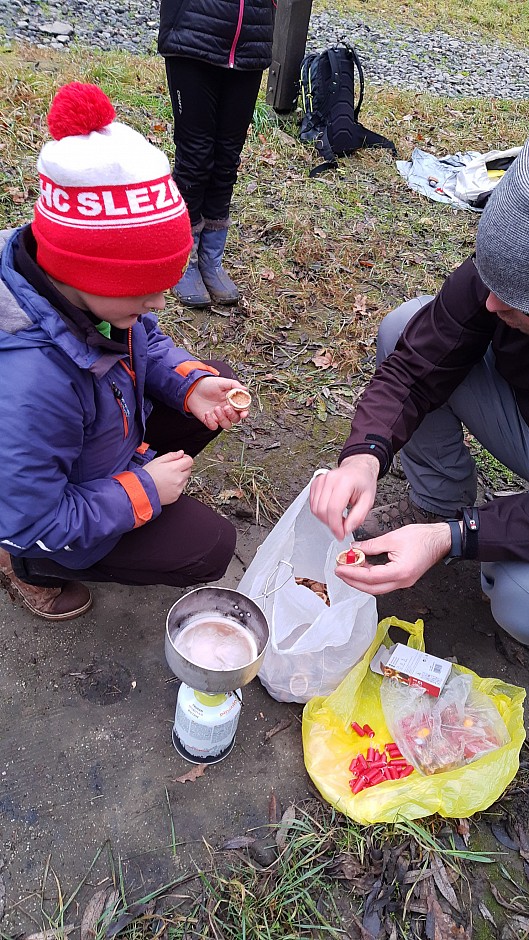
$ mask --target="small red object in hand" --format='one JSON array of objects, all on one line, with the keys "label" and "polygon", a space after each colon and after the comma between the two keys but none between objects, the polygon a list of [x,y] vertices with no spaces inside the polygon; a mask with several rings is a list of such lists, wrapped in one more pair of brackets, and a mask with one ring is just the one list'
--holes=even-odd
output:
[{"label": "small red object in hand", "polygon": [[340,552],[336,559],[336,563],[339,565],[363,565],[365,561],[365,555],[361,550],[351,547],[349,550]]}]

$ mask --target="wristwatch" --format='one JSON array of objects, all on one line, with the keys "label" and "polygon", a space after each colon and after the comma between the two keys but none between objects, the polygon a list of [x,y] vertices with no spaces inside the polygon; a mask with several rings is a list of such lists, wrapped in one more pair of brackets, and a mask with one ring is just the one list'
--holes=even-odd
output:
[{"label": "wristwatch", "polygon": [[463,510],[463,524],[462,541],[463,557],[467,559],[473,559],[477,558],[478,552],[478,544],[479,518],[478,511],[474,506]]},{"label": "wristwatch", "polygon": [[450,550],[446,558],[446,562],[448,563],[452,560],[463,557],[463,545],[460,521],[456,519],[448,519],[446,521],[450,527],[451,535],[451,545]]}]

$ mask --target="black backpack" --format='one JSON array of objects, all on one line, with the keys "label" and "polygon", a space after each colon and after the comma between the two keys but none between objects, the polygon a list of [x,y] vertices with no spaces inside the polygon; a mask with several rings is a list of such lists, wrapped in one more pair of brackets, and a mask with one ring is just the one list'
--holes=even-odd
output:
[{"label": "black backpack", "polygon": [[[396,156],[395,144],[386,138],[367,129],[359,123],[358,118],[364,95],[364,79],[362,67],[356,52],[347,42],[340,43],[319,53],[312,53],[305,56],[301,65],[300,89],[301,93],[303,116],[300,135],[301,141],[312,141],[325,162],[311,170],[310,176],[315,176],[327,169],[337,167],[337,156],[348,155],[361,148],[368,147],[382,147],[392,150]],[[355,105],[355,67],[358,74],[358,99]]]}]

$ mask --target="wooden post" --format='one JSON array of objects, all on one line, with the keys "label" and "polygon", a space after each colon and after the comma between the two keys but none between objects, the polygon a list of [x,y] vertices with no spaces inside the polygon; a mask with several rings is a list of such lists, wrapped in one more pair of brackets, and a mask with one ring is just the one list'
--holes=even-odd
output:
[{"label": "wooden post", "polygon": [[313,0],[277,0],[272,55],[272,63],[269,70],[266,100],[277,112],[289,112],[295,109],[298,97],[300,65],[304,55]]}]

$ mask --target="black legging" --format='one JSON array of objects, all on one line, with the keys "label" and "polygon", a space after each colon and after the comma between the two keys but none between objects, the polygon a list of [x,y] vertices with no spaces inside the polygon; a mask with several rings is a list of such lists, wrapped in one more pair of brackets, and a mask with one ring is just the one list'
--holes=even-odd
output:
[{"label": "black legging", "polygon": [[167,78],[174,118],[175,162],[173,176],[187,205],[192,226],[198,225],[202,218],[218,221],[227,220],[242,149],[251,120],[262,77],[262,70],[245,71],[210,65],[195,59],[174,56],[165,58]]}]

